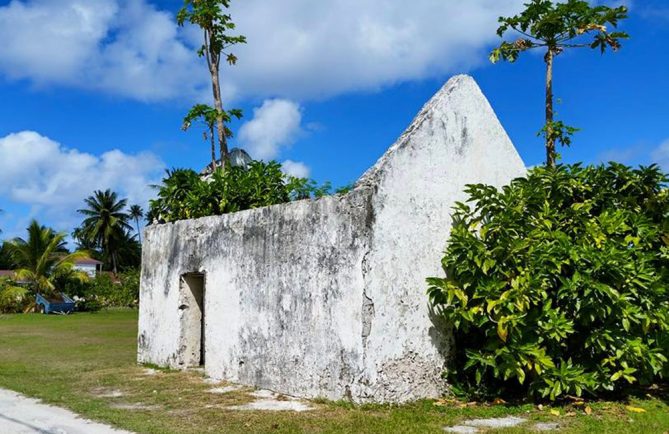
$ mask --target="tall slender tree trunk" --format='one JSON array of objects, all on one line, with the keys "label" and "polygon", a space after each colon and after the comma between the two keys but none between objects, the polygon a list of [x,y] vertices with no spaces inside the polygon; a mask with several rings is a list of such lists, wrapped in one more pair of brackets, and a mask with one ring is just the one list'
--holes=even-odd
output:
[{"label": "tall slender tree trunk", "polygon": [[210,70],[212,82],[212,87],[214,99],[214,105],[217,112],[217,130],[221,163],[224,170],[225,167],[224,163],[227,159],[228,155],[227,138],[225,132],[224,121],[222,113],[223,112],[223,108],[220,89],[220,84],[218,58],[213,56],[210,62]]},{"label": "tall slender tree trunk", "polygon": [[108,243],[107,245],[107,251],[110,254],[112,262],[112,267],[113,275],[116,276],[117,274],[117,261],[116,252],[114,251],[109,252],[112,250],[109,245]]},{"label": "tall slender tree trunk", "polygon": [[135,217],[136,225],[137,229],[137,233],[139,238],[140,245],[142,243],[140,227],[139,226],[139,218],[137,217]]},{"label": "tall slender tree trunk", "polygon": [[215,143],[214,128],[212,124],[209,125],[209,130],[211,146],[212,169],[212,172],[216,170],[217,164],[215,145]]},{"label": "tall slender tree trunk", "polygon": [[553,68],[554,52],[550,47],[545,55],[546,71],[546,122],[545,126],[546,140],[546,163],[548,167],[553,167],[555,164],[556,155],[555,146],[555,141],[553,135],[553,123],[554,119],[553,102]]}]

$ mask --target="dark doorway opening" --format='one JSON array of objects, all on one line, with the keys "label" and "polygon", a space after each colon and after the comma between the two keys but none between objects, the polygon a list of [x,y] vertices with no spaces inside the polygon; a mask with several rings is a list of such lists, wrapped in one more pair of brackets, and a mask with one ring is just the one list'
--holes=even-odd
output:
[{"label": "dark doorway opening", "polygon": [[185,367],[195,367],[204,366],[205,360],[205,277],[203,273],[188,273],[181,276],[180,296],[181,340],[180,344],[181,360],[181,364]]}]

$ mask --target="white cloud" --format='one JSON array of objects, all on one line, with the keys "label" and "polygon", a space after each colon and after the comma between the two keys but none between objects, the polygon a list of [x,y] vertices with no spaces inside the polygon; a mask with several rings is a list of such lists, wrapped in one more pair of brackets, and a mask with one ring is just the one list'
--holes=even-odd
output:
[{"label": "white cloud", "polygon": [[296,162],[291,160],[287,160],[282,163],[282,171],[287,175],[299,178],[308,178],[310,174],[310,168],[305,164],[301,162]]},{"label": "white cloud", "polygon": [[[247,36],[248,44],[234,48],[240,59],[237,67],[225,67],[222,75],[226,97],[279,97],[293,99],[319,98],[362,89],[372,90],[399,82],[438,76],[464,70],[487,60],[486,47],[496,41],[497,16],[518,12],[524,0],[415,0],[411,3],[380,0],[346,0],[332,1],[286,0],[274,3],[263,0],[234,1],[231,12],[239,33]],[[199,31],[176,28],[173,12],[162,11],[144,0],[14,0],[0,9],[0,73],[15,79],[29,79],[39,85],[59,84],[98,90],[141,100],[159,100],[198,96],[209,91],[206,68],[194,53],[193,47],[199,44]]]},{"label": "white cloud", "polygon": [[98,156],[67,148],[48,138],[32,131],[24,131],[0,137],[0,198],[32,207],[31,214],[46,218],[59,228],[70,228],[78,223],[81,218],[75,211],[83,206],[83,199],[91,194],[95,190],[104,190],[108,188],[118,192],[121,197],[127,197],[130,203],[137,203],[145,207],[153,192],[149,185],[158,182],[165,165],[152,153],[126,154],[118,150],[113,150]]},{"label": "white cloud", "polygon": [[242,125],[239,131],[239,142],[248,151],[252,158],[265,160],[274,158],[279,155],[280,151],[294,143],[301,132],[301,109],[297,103],[281,99],[271,99],[263,102],[262,106],[254,109],[253,118]]},{"label": "white cloud", "polygon": [[123,2],[108,35],[115,34],[111,42],[104,44],[97,54],[89,79],[94,87],[119,93],[142,100],[155,100],[168,99],[180,96],[195,97],[209,91],[208,73],[204,64],[194,53],[193,48],[186,44],[182,30],[176,26],[172,14],[158,10],[141,0],[129,0]]},{"label": "white cloud", "polygon": [[669,171],[669,139],[667,139],[656,148],[652,151],[651,156],[652,162],[657,164],[665,170]]},{"label": "white cloud", "polygon": [[273,94],[291,98],[325,97],[344,92],[365,89],[373,89],[403,81],[432,77],[467,69],[487,60],[486,46],[496,40],[497,17],[518,11],[525,0],[415,0],[411,2],[376,0],[350,0],[328,1],[288,0],[277,2],[247,0],[233,2],[232,13],[240,32],[246,35],[249,43],[236,49],[240,59],[238,65],[227,72],[240,93],[258,95]]},{"label": "white cloud", "polygon": [[0,9],[0,73],[11,79],[31,79],[38,87],[53,84],[85,88],[146,101],[162,100],[185,96],[191,98],[207,90],[206,71],[189,45],[185,42],[187,38],[177,27],[172,14],[157,9],[143,0],[37,0],[21,1],[15,0]]},{"label": "white cloud", "polygon": [[104,38],[118,9],[116,3],[103,0],[77,1],[51,1],[46,0],[27,3],[19,1],[13,1],[0,9],[0,38],[3,42],[0,46],[0,65],[6,74],[14,78],[29,77],[38,82],[61,81],[73,81],[77,79],[81,68],[96,52],[98,43]]}]

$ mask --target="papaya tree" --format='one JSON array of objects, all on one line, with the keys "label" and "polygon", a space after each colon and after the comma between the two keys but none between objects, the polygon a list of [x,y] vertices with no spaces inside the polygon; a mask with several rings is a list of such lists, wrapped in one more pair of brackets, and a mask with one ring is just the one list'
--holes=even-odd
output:
[{"label": "papaya tree", "polygon": [[[219,119],[219,112],[214,107],[204,104],[197,104],[192,107],[184,118],[182,126],[182,130],[187,131],[196,120],[200,120],[206,129],[203,133],[204,140],[210,142],[212,165],[212,172],[217,166],[216,149],[215,145],[216,139],[215,132],[215,127]],[[233,116],[239,119],[243,116],[240,109],[232,109],[226,112],[223,112],[224,136],[226,140],[232,136],[232,131],[224,124],[229,122]],[[227,144],[226,146],[226,156],[227,154]]]},{"label": "papaya tree", "polygon": [[495,63],[501,60],[515,62],[521,53],[534,49],[544,50],[544,60],[546,67],[545,125],[539,134],[545,138],[546,154],[546,165],[554,166],[557,155],[555,147],[556,143],[566,146],[571,145],[571,137],[578,129],[566,125],[561,121],[556,121],[554,116],[553,69],[555,58],[566,50],[574,48],[585,48],[598,49],[603,55],[609,48],[616,52],[621,46],[621,40],[629,37],[627,33],[619,31],[610,31],[611,27],[615,29],[620,21],[628,17],[628,9],[624,6],[612,8],[602,5],[592,6],[585,0],[569,0],[557,3],[550,0],[532,0],[519,15],[499,18],[500,26],[496,33],[503,39],[508,32],[512,32],[519,36],[517,40],[505,40],[490,54],[490,60]]},{"label": "papaya tree", "polygon": [[[214,103],[213,107],[200,104],[194,106],[186,117],[184,124],[186,130],[192,120],[202,118],[206,125],[213,127],[215,123],[221,163],[228,158],[227,140],[232,134],[225,124],[233,117],[241,117],[241,111],[237,110],[226,111],[223,106],[220,82],[220,62],[223,57],[230,66],[236,64],[238,58],[229,49],[234,45],[247,42],[245,36],[229,34],[236,28],[231,17],[226,11],[230,6],[230,0],[185,0],[184,5],[177,14],[177,23],[181,26],[188,22],[199,27],[202,31],[203,41],[197,52],[199,57],[205,57],[210,74]],[[210,138],[213,138],[214,127],[209,129]]]}]

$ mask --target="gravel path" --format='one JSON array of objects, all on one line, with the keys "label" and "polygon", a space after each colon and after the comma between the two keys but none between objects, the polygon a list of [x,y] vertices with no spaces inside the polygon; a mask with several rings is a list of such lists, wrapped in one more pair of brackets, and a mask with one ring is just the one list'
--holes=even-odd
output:
[{"label": "gravel path", "polygon": [[39,401],[8,390],[0,389],[0,433],[5,434],[32,434],[36,433],[43,434],[131,434],[130,432],[116,429],[105,425],[81,418],[71,411],[44,404]]}]

